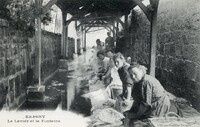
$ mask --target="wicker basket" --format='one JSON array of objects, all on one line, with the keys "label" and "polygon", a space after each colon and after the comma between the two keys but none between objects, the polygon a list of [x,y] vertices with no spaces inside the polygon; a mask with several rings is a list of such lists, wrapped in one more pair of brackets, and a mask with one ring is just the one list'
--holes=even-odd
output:
[{"label": "wicker basket", "polygon": [[188,118],[181,118],[176,114],[172,112],[169,112],[165,117],[157,118],[149,118],[150,122],[153,127],[200,127],[200,117]]}]

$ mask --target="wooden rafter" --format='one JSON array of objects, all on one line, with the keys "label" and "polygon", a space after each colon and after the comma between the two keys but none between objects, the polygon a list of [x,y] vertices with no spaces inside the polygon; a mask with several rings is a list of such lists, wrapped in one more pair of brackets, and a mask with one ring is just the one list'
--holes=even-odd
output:
[{"label": "wooden rafter", "polygon": [[123,21],[122,22],[120,18],[116,18],[116,22],[117,21],[121,24],[124,29],[125,27],[125,23]]},{"label": "wooden rafter", "polygon": [[83,24],[87,27],[102,27],[106,26],[106,27],[110,25],[107,24]]},{"label": "wooden rafter", "polygon": [[145,14],[147,17],[150,22],[151,20],[152,14],[152,10],[144,5],[141,0],[133,0],[141,9]]},{"label": "wooden rafter", "polygon": [[108,29],[106,30],[110,31],[110,29],[106,27],[103,28]]},{"label": "wooden rafter", "polygon": [[86,34],[92,27],[89,27],[89,28],[85,30]]},{"label": "wooden rafter", "polygon": [[59,0],[50,0],[42,9],[42,15],[46,14],[51,7],[52,6]]},{"label": "wooden rafter", "polygon": [[77,29],[84,24],[82,23],[80,23],[80,24],[76,26],[76,30]]},{"label": "wooden rafter", "polygon": [[117,31],[118,28],[114,25],[114,23],[107,21],[109,22],[101,21],[105,24],[109,24],[113,26],[113,28]]},{"label": "wooden rafter", "polygon": [[71,17],[69,20],[65,21],[65,26],[67,27],[74,19],[74,17]]}]

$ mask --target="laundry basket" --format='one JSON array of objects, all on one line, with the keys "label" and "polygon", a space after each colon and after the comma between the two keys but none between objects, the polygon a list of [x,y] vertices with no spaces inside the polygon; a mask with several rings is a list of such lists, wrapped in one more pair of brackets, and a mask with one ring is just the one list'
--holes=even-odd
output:
[{"label": "laundry basket", "polygon": [[165,117],[157,118],[151,118],[149,119],[152,126],[153,127],[200,127],[200,117],[188,118],[182,118],[180,117],[176,114],[172,112],[169,112]]}]

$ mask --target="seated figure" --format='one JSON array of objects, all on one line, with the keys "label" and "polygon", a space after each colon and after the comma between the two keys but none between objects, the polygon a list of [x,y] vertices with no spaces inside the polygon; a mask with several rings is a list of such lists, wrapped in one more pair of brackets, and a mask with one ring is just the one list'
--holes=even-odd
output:
[{"label": "seated figure", "polygon": [[142,119],[150,117],[161,117],[165,116],[165,114],[169,112],[170,106],[170,102],[169,97],[167,93],[163,87],[160,83],[156,78],[146,74],[146,67],[143,66],[136,63],[133,63],[129,68],[128,70],[131,78],[132,79],[134,84],[132,90],[132,96],[134,100],[134,102],[131,109],[127,112],[125,113],[127,118],[136,120],[141,119]]}]

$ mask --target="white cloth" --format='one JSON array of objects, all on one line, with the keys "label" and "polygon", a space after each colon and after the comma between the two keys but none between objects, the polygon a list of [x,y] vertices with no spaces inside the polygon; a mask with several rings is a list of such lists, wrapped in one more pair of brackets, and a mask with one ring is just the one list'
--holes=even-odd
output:
[{"label": "white cloth", "polygon": [[109,127],[114,127],[122,125],[122,123],[121,119],[125,118],[124,117],[123,115],[112,108],[107,108],[103,109],[97,110],[90,116],[92,117],[90,117],[93,122],[93,126],[104,125],[102,126]]},{"label": "white cloth", "polygon": [[108,95],[105,90],[100,89],[96,91],[95,91],[82,95],[83,97],[88,98],[91,100],[92,107],[97,105],[101,105],[101,104],[106,102],[108,99],[109,98]]},{"label": "white cloth", "polygon": [[106,88],[106,92],[107,92],[110,98],[111,98],[111,91],[113,88],[122,89],[122,82],[121,81],[116,67],[114,66],[111,70],[111,76],[113,80],[112,81]]},{"label": "white cloth", "polygon": [[107,70],[109,67],[110,62],[110,58],[106,57],[104,57],[104,59],[102,61],[102,65],[103,69]]},{"label": "white cloth", "polygon": [[113,80],[110,84],[114,84],[121,85],[122,87],[122,83],[119,76],[117,67],[114,66],[111,70],[111,76]]}]

